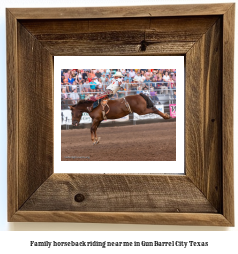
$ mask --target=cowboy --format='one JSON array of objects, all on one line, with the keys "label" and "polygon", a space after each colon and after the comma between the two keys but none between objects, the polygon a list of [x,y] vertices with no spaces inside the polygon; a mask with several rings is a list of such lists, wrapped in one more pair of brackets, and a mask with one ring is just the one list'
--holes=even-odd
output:
[{"label": "cowboy", "polygon": [[120,73],[122,72],[116,72],[113,76],[112,82],[106,89],[106,91],[101,94],[95,96],[90,98],[90,100],[94,101],[93,105],[91,107],[87,107],[88,111],[90,112],[99,105],[99,100],[105,97],[107,97],[109,98],[116,94],[116,93],[119,89],[122,83],[122,81],[121,77],[123,77],[124,76]]}]

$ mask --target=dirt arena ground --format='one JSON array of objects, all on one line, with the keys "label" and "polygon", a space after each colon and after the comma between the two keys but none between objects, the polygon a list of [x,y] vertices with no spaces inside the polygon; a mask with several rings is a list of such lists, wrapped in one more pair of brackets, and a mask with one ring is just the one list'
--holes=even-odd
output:
[{"label": "dirt arena ground", "polygon": [[92,145],[90,129],[84,129],[62,130],[61,133],[61,160],[64,161],[137,161],[176,161],[176,122],[161,122],[159,123],[155,123],[135,125],[114,127],[99,127],[97,133],[101,139],[99,145]]}]

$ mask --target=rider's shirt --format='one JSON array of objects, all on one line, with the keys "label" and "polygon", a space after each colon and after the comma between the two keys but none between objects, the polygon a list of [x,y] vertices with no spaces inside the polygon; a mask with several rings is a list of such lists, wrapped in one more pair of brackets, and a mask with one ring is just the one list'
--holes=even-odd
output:
[{"label": "rider's shirt", "polygon": [[119,82],[123,81],[122,80],[121,78],[115,79],[113,77],[112,82],[106,89],[112,90],[113,91],[113,95],[114,94],[118,91],[120,87]]}]

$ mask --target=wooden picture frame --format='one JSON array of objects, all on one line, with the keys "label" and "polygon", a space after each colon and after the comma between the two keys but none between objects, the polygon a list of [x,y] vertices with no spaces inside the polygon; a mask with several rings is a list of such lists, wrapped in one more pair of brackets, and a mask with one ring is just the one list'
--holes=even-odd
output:
[{"label": "wooden picture frame", "polygon": [[[234,226],[233,142],[233,83],[234,61],[234,28],[235,4],[187,5],[79,8],[14,8],[6,9],[7,38],[7,77],[8,143],[8,222],[80,222],[125,223],[176,225]],[[61,55],[184,55],[186,60],[185,139],[185,175],[149,175],[87,174],[54,174],[53,167],[53,108],[53,56]],[[142,41],[146,46],[141,50]]]}]

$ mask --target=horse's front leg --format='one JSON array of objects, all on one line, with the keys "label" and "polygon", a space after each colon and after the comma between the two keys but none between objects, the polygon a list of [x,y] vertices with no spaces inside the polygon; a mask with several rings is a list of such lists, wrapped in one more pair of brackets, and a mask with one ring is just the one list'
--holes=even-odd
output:
[{"label": "horse's front leg", "polygon": [[91,127],[91,139],[94,145],[94,134],[93,127]]},{"label": "horse's front leg", "polygon": [[99,142],[101,138],[99,137],[97,137],[97,128],[96,126],[95,135],[95,144],[99,144]]},{"label": "horse's front leg", "polygon": [[100,121],[96,119],[94,119],[92,124],[91,131],[91,138],[93,142],[93,145],[98,144],[100,140],[100,137],[97,137],[97,133],[96,132],[99,125],[101,121]]},{"label": "horse's front leg", "polygon": [[99,125],[101,122],[102,121],[98,121],[96,125],[95,132],[94,132],[96,144],[99,144],[99,142],[101,138],[99,137],[97,137],[97,129]]}]

